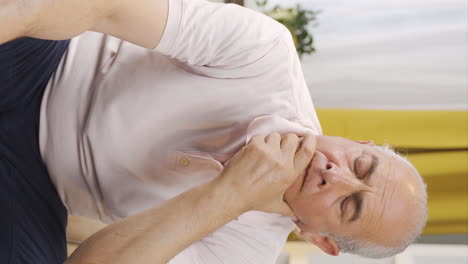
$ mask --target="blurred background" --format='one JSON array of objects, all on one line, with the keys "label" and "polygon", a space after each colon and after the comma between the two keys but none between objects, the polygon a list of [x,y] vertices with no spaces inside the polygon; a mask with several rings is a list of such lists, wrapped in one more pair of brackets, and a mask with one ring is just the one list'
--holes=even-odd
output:
[{"label": "blurred background", "polygon": [[[466,0],[394,0],[390,1],[374,0],[268,0],[267,9],[275,6],[292,7],[299,3],[303,9],[320,12],[317,16],[317,22],[312,21],[309,30],[314,37],[314,46],[317,51],[310,56],[304,55],[302,59],[306,79],[316,106],[320,108],[396,109],[435,110],[467,110],[468,104],[467,77],[468,5]],[[255,8],[255,1],[246,0],[246,5]]]},{"label": "blurred background", "polygon": [[[234,2],[270,15],[286,25],[292,33],[300,53],[305,77],[325,134],[364,140],[372,139],[378,144],[390,144],[412,161],[427,182],[429,197],[429,221],[418,243],[394,258],[381,260],[366,260],[344,254],[339,257],[327,257],[311,245],[300,241],[292,235],[277,264],[346,263],[377,264],[468,264],[468,0],[267,0],[220,0],[216,2]],[[103,225],[80,218],[71,218],[69,225],[70,252],[77,244]]]}]

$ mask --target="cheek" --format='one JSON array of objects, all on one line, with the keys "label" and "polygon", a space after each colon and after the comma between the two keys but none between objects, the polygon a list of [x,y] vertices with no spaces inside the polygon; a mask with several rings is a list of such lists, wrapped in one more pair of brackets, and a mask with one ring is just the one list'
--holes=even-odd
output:
[{"label": "cheek", "polygon": [[332,205],[333,205],[334,200],[332,195],[324,193],[320,194],[306,197],[297,201],[292,207],[299,219],[306,224],[312,226],[316,226],[330,221],[332,217],[336,214]]}]

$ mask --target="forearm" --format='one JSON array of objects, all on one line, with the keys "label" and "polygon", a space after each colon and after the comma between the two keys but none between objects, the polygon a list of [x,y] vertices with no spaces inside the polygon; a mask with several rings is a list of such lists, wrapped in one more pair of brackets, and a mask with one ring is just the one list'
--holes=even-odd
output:
[{"label": "forearm", "polygon": [[111,15],[107,16],[92,27],[91,30],[111,35],[124,40],[146,48],[153,48],[159,43],[164,31],[168,14],[168,2],[171,0],[121,0],[120,5],[113,11]]},{"label": "forearm", "polygon": [[21,0],[0,0],[0,44],[19,37],[25,36],[55,40],[72,38],[88,30],[92,30],[112,35],[144,47],[151,48],[157,44],[163,32],[167,14],[167,0]]},{"label": "forearm", "polygon": [[37,1],[31,1],[31,4],[23,3],[26,1],[6,0],[0,0],[0,45],[8,41],[16,38],[20,36],[25,35],[32,29],[33,21],[33,17],[35,17],[39,8]]},{"label": "forearm", "polygon": [[103,18],[111,14],[121,0],[53,0],[0,0],[0,23],[1,27],[0,34],[0,43],[24,36],[56,40],[61,39],[67,39],[82,33],[97,23]]},{"label": "forearm", "polygon": [[69,259],[66,264],[92,263],[99,264],[111,263],[115,264],[138,263],[142,264],[147,263],[155,264],[166,263],[183,249],[232,220],[243,212],[226,193],[216,180],[192,189],[172,199],[157,207],[127,218],[108,226],[91,237],[81,244]]}]

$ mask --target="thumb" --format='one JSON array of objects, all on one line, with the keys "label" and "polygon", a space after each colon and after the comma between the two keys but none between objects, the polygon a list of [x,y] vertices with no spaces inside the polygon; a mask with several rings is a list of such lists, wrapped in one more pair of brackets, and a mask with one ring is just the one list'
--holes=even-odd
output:
[{"label": "thumb", "polygon": [[309,134],[304,137],[302,144],[300,148],[296,153],[294,159],[294,165],[295,169],[298,174],[302,173],[307,167],[312,159],[315,153],[316,143],[316,139],[315,135]]}]

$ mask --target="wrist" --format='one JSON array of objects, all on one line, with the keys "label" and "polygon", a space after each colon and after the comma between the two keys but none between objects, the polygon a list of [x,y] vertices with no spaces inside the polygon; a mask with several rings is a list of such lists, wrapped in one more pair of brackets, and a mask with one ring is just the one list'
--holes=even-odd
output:
[{"label": "wrist", "polygon": [[229,217],[233,219],[246,212],[251,210],[249,207],[250,203],[246,202],[243,198],[242,193],[236,190],[234,186],[221,175],[208,183],[209,186],[208,189],[213,200],[218,202],[222,206],[221,210],[226,213],[226,217]]}]

